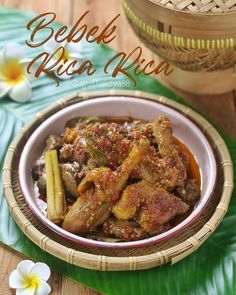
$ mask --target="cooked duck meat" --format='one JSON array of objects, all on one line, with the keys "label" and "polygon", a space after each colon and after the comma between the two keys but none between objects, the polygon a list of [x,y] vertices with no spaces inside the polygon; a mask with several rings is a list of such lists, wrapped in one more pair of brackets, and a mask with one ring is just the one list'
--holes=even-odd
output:
[{"label": "cooked duck meat", "polygon": [[111,209],[111,202],[94,201],[94,196],[92,190],[88,190],[82,195],[76,201],[69,210],[62,225],[63,228],[68,231],[74,233],[84,233],[92,231],[99,225],[103,223],[110,215]]},{"label": "cooked duck meat", "polygon": [[[57,196],[55,203],[48,203],[56,210],[61,204],[60,192],[63,192],[67,212],[62,217],[62,227],[71,233],[81,233],[89,237],[94,236],[101,240],[108,239],[115,241],[120,240],[127,241],[140,239],[164,232],[173,227],[189,214],[200,197],[200,178],[199,169],[193,155],[178,139],[174,137],[172,128],[169,118],[163,115],[153,121],[147,122],[138,119],[126,118],[110,118],[93,116],[86,118],[73,118],[66,123],[65,130],[60,136],[52,135],[48,138],[45,150],[57,150],[57,157],[47,161],[48,166],[54,173],[47,173],[47,182],[46,184],[45,162],[44,155],[36,162],[32,172],[33,177],[36,182],[43,200],[55,200],[51,197]],[[47,198],[46,185],[49,192],[48,195],[52,198]]]},{"label": "cooked duck meat", "polygon": [[128,137],[132,140],[141,136],[145,136],[150,142],[152,144],[156,146],[156,140],[154,136],[153,135],[153,124],[150,122],[145,122],[138,120],[136,120],[129,124],[124,124],[124,128],[126,129],[128,133]]},{"label": "cooked duck meat", "polygon": [[163,169],[164,174],[163,178],[164,184],[166,179],[166,188],[173,188],[182,184],[187,176],[186,170],[176,149],[173,140],[173,131],[170,120],[167,116],[160,116],[154,121],[153,126],[153,133],[156,139],[158,146],[159,153],[162,159]]},{"label": "cooked duck meat", "polygon": [[145,181],[141,181],[135,184],[130,185],[125,189],[120,199],[113,208],[112,211],[118,219],[129,220],[135,218],[143,229],[149,233],[157,231],[160,225],[167,223],[171,220],[177,215],[183,214],[190,208],[187,204],[180,199],[169,193],[165,190]]},{"label": "cooked duck meat", "polygon": [[105,221],[103,225],[103,229],[106,234],[114,236],[123,240],[124,240],[130,241],[144,238],[149,234],[146,232],[141,228],[137,222],[132,221],[120,220],[114,218],[110,218]]},{"label": "cooked duck meat", "polygon": [[120,167],[118,167],[116,171],[112,171],[110,168],[104,167],[97,168],[89,172],[81,182],[78,188],[78,190],[81,195],[69,210],[66,216],[62,227],[67,230],[74,233],[91,231],[97,226],[103,223],[110,216],[112,205],[116,202],[119,197],[120,193],[124,187],[130,173],[138,163],[142,156],[142,147],[134,146],[129,154]]},{"label": "cooked duck meat", "polygon": [[[173,141],[171,124],[167,117],[162,116],[152,123],[141,124],[138,120],[134,125],[121,125],[116,123],[98,122],[91,124],[78,123],[74,129],[67,128],[63,139],[67,142],[60,150],[60,156],[62,160],[75,161],[86,164],[89,158],[93,158],[98,167],[103,166],[111,167],[111,169],[116,169],[123,161],[130,151],[131,142],[140,140],[145,135],[151,142],[155,142],[156,147],[152,145],[149,146],[138,168],[132,174],[132,178],[144,179],[155,183],[165,187],[170,190],[176,186],[182,185],[186,177],[186,169],[181,159]],[[158,151],[156,148],[158,145]]]},{"label": "cooked duck meat", "polygon": [[64,185],[65,190],[72,196],[76,198],[78,198],[80,194],[79,193],[77,188],[78,188],[79,183],[81,180],[79,177],[79,173],[81,170],[81,165],[75,162],[73,163],[64,163],[60,165],[62,178]]},{"label": "cooked duck meat", "polygon": [[177,186],[182,186],[187,176],[186,169],[180,158],[179,154],[176,149],[173,140],[171,123],[167,116],[161,116],[153,122],[153,134],[155,138],[158,145],[158,151],[152,146],[144,156],[141,162],[138,166],[133,173],[133,177],[141,179],[146,180],[166,189],[170,191]]},{"label": "cooked duck meat", "polygon": [[107,158],[106,166],[116,169],[124,160],[127,156],[130,150],[131,146],[131,140],[127,139],[126,134],[124,134],[124,129],[119,124],[115,123],[105,123],[97,122],[95,123],[86,125],[83,123],[78,123],[74,129],[67,128],[64,137],[64,141],[72,145],[73,145],[73,153],[71,150],[68,152],[66,147],[66,151],[64,152],[64,146],[61,151],[62,157],[65,158],[64,154],[69,154],[69,159],[75,161],[81,162],[89,156],[92,157],[97,153],[97,159],[101,158]]},{"label": "cooked duck meat", "polygon": [[183,201],[192,206],[196,204],[200,197],[200,190],[198,185],[197,184],[195,179],[188,179],[183,187],[179,187],[176,189],[176,193],[178,197],[180,197]]},{"label": "cooked duck meat", "polygon": [[145,229],[147,232],[151,233],[156,232],[159,226],[167,223],[171,220],[177,215],[181,215],[187,212],[189,206],[178,198],[173,195],[169,194],[168,192],[163,189],[158,189],[154,194],[150,196],[143,206],[140,207],[140,213],[139,211],[138,221],[141,227]]},{"label": "cooked duck meat", "polygon": [[70,144],[64,143],[60,150],[59,156],[60,154],[60,160],[65,161],[73,161],[74,157],[74,149],[75,151],[73,144]]},{"label": "cooked duck meat", "polygon": [[188,155],[180,144],[176,143],[175,144],[175,148],[179,155],[179,157],[185,168],[187,171],[189,168],[189,159]]}]

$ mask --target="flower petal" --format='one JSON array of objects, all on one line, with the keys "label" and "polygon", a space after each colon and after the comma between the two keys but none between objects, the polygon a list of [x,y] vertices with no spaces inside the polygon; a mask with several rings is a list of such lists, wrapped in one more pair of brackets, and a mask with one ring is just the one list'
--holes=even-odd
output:
[{"label": "flower petal", "polygon": [[29,64],[32,60],[30,59],[24,59],[20,61],[20,64],[23,65],[24,69],[24,73],[26,78],[29,82],[34,80],[35,78],[36,80],[35,75],[34,75],[40,64],[36,62],[30,67],[30,75],[27,71],[27,68]]},{"label": "flower petal", "polygon": [[58,47],[59,50],[58,50],[56,54],[55,53],[56,50],[51,52],[52,51],[47,51],[51,53],[51,55],[49,59],[48,61],[47,59],[47,68],[50,69],[52,67],[51,71],[55,71],[60,65],[61,64],[63,63],[63,58],[61,61],[60,57],[62,56],[62,49],[59,49],[59,46]]},{"label": "flower petal", "polygon": [[18,264],[17,269],[22,277],[23,278],[27,277],[31,268],[35,263],[29,260],[24,260],[22,261]]},{"label": "flower petal", "polygon": [[24,58],[26,54],[25,55],[25,50],[24,46],[21,45],[17,43],[10,43],[6,44],[3,50],[4,58],[6,60],[13,59],[20,60]]},{"label": "flower petal", "polygon": [[3,81],[0,81],[0,98],[5,97],[3,96],[7,95],[11,88],[11,86],[7,83]]},{"label": "flower petal", "polygon": [[38,262],[31,268],[30,273],[30,275],[37,276],[43,280],[46,281],[48,280],[51,274],[51,272],[49,266],[47,264],[39,262]]},{"label": "flower petal", "polygon": [[83,59],[82,55],[75,53],[70,53],[70,60],[69,58],[70,61],[74,60],[78,60],[77,61],[79,60],[82,64],[82,61],[85,61],[85,59]]},{"label": "flower petal", "polygon": [[40,282],[35,292],[35,295],[46,295],[50,294],[51,290],[51,288],[48,283],[47,284],[44,280],[40,280]]},{"label": "flower petal", "polygon": [[53,53],[57,49],[62,46],[63,47],[65,46],[66,42],[67,41],[64,41],[60,43],[56,42],[55,39],[51,38],[45,43],[44,47],[45,49],[48,53]]},{"label": "flower petal", "polygon": [[2,49],[0,52],[0,64],[1,66],[4,62],[4,52]]},{"label": "flower petal", "polygon": [[16,291],[16,295],[35,295],[35,288],[18,288]]},{"label": "flower petal", "polygon": [[27,80],[23,80],[23,81],[19,83],[12,88],[9,93],[10,98],[14,100],[15,101],[20,102],[24,102],[28,101],[31,97],[32,91],[29,83]]},{"label": "flower petal", "polygon": [[19,288],[23,288],[24,286],[23,282],[22,281],[22,276],[21,276],[19,271],[18,270],[14,270],[10,275],[9,280],[9,284],[10,288],[15,288],[15,289]]},{"label": "flower petal", "polygon": [[69,42],[71,43],[67,43],[65,46],[66,51],[67,50],[69,54],[75,56],[77,55],[79,57],[81,56],[82,46],[82,44],[81,43],[77,43]]},{"label": "flower petal", "polygon": [[66,73],[64,73],[60,75],[58,75],[57,71],[54,72],[55,76],[56,76],[60,79],[62,80],[66,80],[72,78],[73,76],[74,75],[69,75]]}]

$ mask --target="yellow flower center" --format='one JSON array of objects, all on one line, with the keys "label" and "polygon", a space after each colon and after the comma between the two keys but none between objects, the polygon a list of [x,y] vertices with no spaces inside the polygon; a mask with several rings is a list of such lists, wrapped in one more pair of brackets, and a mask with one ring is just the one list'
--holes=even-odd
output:
[{"label": "yellow flower center", "polygon": [[70,55],[68,51],[64,48],[64,52],[62,57],[62,50],[57,51],[55,55],[55,56],[58,60],[60,57],[62,61],[63,59],[64,63],[65,61],[70,59]]},{"label": "yellow flower center", "polygon": [[29,276],[23,280],[23,284],[24,284],[26,288],[33,289],[37,289],[39,285],[39,278],[36,276]]},{"label": "yellow flower center", "polygon": [[66,60],[66,59],[69,60],[70,59],[70,55],[68,51],[66,49],[64,52],[63,59]]},{"label": "yellow flower center", "polygon": [[8,60],[1,66],[0,67],[1,74],[3,78],[5,81],[6,82],[12,85],[18,84],[20,82],[24,79],[24,69],[23,65],[18,62],[20,61],[14,60]]}]

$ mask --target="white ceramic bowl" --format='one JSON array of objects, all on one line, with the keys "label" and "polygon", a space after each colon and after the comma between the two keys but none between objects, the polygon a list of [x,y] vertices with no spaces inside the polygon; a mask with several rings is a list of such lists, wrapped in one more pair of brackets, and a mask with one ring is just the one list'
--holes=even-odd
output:
[{"label": "white ceramic bowl", "polygon": [[[207,203],[213,191],[216,180],[216,163],[212,149],[204,135],[194,123],[183,115],[175,110],[159,103],[143,99],[130,97],[103,97],[76,103],[57,112],[42,123],[33,133],[27,142],[22,153],[19,168],[19,175],[22,192],[26,201],[32,210],[43,223],[55,232],[64,237],[76,242],[97,247],[111,247],[115,248],[128,247],[135,247],[142,246],[162,240],[169,237],[183,229],[198,217]],[[34,184],[31,174],[31,170],[36,159],[40,157],[44,149],[46,140],[50,134],[59,134],[63,132],[64,126],[69,119],[80,116],[89,116],[93,115],[108,116],[130,116],[146,120],[151,120],[162,114],[167,114],[171,120],[174,131],[174,135],[182,141],[192,152],[195,156],[200,168],[201,176],[201,196],[200,200],[193,211],[184,221],[167,231],[163,233],[153,237],[137,241],[117,243],[102,242],[89,239],[68,232],[51,222],[42,212],[43,207],[47,204],[35,197]]]}]

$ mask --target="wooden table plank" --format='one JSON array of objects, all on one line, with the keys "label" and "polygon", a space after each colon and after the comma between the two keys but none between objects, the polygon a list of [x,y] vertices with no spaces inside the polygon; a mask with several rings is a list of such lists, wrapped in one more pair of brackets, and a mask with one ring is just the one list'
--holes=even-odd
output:
[{"label": "wooden table plank", "polygon": [[182,90],[177,89],[166,83],[162,81],[164,85],[165,84],[177,94],[187,101],[191,105],[196,109],[203,115],[223,130],[230,136],[236,140],[236,91],[232,91],[224,94],[218,95],[203,95],[205,96],[194,94],[188,93]]},{"label": "wooden table plank", "polygon": [[61,293],[63,295],[100,295],[102,294],[96,291],[83,285],[66,278],[62,276],[62,280]]},{"label": "wooden table plank", "polygon": [[[228,135],[235,139],[236,139],[236,105],[235,92],[230,92],[223,95],[213,95],[215,96],[208,95],[204,96],[204,98],[197,95],[190,94],[179,91],[180,95],[190,103],[204,115],[222,129],[226,131]],[[178,92],[177,90],[174,91]]]},{"label": "wooden table plank", "polygon": [[68,25],[71,18],[71,16],[72,10],[71,12],[72,4],[73,0],[59,0],[61,1],[55,0],[46,1],[40,0],[35,1],[33,0],[2,0],[2,5],[10,7],[22,9],[28,11],[32,11],[37,13],[52,12],[56,13],[57,17],[58,20]]}]

